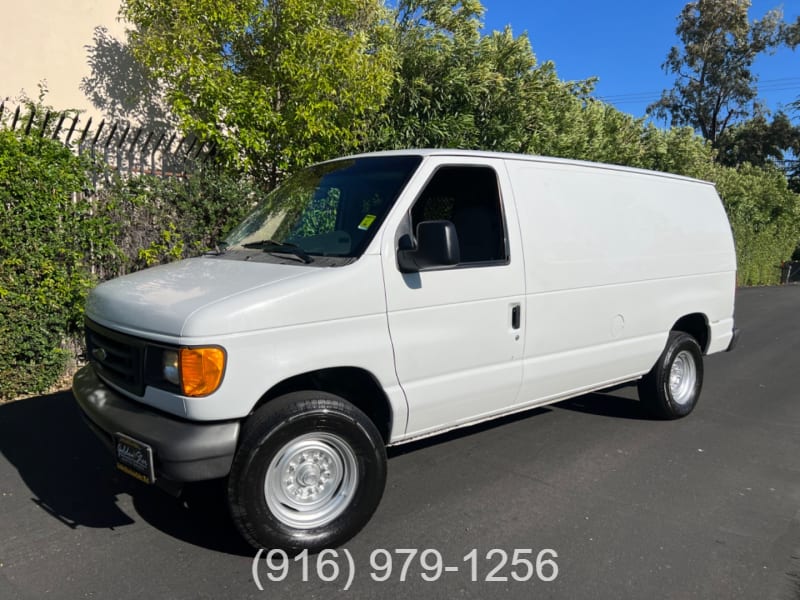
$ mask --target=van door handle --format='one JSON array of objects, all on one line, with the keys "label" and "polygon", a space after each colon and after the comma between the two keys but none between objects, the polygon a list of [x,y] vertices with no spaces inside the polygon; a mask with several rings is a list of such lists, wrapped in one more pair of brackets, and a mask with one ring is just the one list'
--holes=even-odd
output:
[{"label": "van door handle", "polygon": [[518,304],[513,306],[512,311],[511,319],[512,323],[512,328],[516,330],[520,328],[521,306]]}]

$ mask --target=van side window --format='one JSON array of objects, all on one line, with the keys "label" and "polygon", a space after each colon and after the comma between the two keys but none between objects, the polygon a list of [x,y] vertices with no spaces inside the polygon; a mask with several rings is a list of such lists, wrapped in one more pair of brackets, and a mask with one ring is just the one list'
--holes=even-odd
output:
[{"label": "van side window", "polygon": [[494,170],[488,167],[447,166],[439,169],[428,183],[411,210],[412,231],[416,232],[417,223],[430,220],[449,220],[455,225],[460,249],[461,263],[506,261],[507,257],[504,226],[497,179]]}]

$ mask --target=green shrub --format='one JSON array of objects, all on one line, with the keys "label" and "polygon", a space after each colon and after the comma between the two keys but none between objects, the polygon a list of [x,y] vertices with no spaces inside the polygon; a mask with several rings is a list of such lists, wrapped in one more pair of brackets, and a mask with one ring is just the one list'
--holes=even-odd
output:
[{"label": "green shrub", "polygon": [[96,256],[94,266],[100,278],[105,279],[154,265],[197,255],[212,248],[222,240],[230,228],[237,224],[250,210],[260,192],[259,187],[244,178],[209,169],[199,171],[184,178],[164,179],[148,175],[112,178],[109,184],[99,189],[93,201],[98,215],[103,215],[109,225],[108,240],[115,250],[103,256]]},{"label": "green shrub", "polygon": [[80,330],[83,301],[92,281],[88,261],[101,231],[101,220],[92,214],[92,208],[82,191],[87,185],[87,164],[57,142],[35,136],[23,136],[7,130],[0,130],[0,342],[0,400],[26,392],[40,392],[54,383],[62,373],[69,353],[64,349],[66,341]]},{"label": "green shrub", "polygon": [[708,174],[708,178],[714,181],[723,200],[733,230],[737,248],[738,276],[738,285],[767,285],[780,283],[780,262],[790,259],[800,237],[800,196],[789,190],[786,178],[780,170],[774,167],[756,167],[746,164],[735,168],[714,165]]},{"label": "green shrub", "polygon": [[196,255],[212,247],[251,209],[259,188],[241,177],[205,170],[183,179],[162,179],[150,176],[112,177],[109,183],[90,193],[87,189],[104,167],[77,156],[61,144],[39,136],[0,130],[0,342],[0,400],[48,389],[63,373],[76,341],[81,337],[83,306],[88,290],[98,281],[160,263]]}]

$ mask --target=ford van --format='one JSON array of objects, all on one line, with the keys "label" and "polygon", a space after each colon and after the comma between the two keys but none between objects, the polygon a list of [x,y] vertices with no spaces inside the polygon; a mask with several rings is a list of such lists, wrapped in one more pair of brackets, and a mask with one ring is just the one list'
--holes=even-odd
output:
[{"label": "ford van", "polygon": [[409,150],[357,155],[315,165],[292,176],[262,200],[219,247],[203,256],[151,268],[100,284],[91,293],[86,304],[86,339],[89,362],[74,378],[73,391],[90,427],[112,448],[118,468],[146,483],[174,484],[226,477],[231,516],[243,536],[256,547],[317,550],[343,543],[365,526],[381,499],[388,471],[385,448],[623,383],[637,382],[641,402],[655,418],[672,419],[689,415],[701,396],[704,357],[733,346],[736,260],[732,234],[723,206],[712,184],[669,174],[551,158],[454,150]]}]

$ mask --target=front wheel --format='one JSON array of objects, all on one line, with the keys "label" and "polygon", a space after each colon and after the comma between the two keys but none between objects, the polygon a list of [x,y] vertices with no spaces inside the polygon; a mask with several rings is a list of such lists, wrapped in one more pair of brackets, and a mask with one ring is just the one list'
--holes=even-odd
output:
[{"label": "front wheel", "polygon": [[292,553],[306,549],[313,551],[342,544],[358,532],[374,513],[384,490],[386,475],[386,456],[384,443],[374,424],[363,412],[342,398],[325,392],[306,391],[292,393],[272,400],[253,414],[245,425],[240,446],[234,459],[228,483],[228,497],[233,520],[245,539],[258,548],[282,548]]},{"label": "front wheel", "polygon": [[694,408],[699,400],[703,379],[703,371],[702,352],[696,340],[685,332],[671,331],[669,336],[666,347],[651,371],[639,381],[638,388],[640,400],[654,417],[665,419],[675,419],[688,415]]}]

